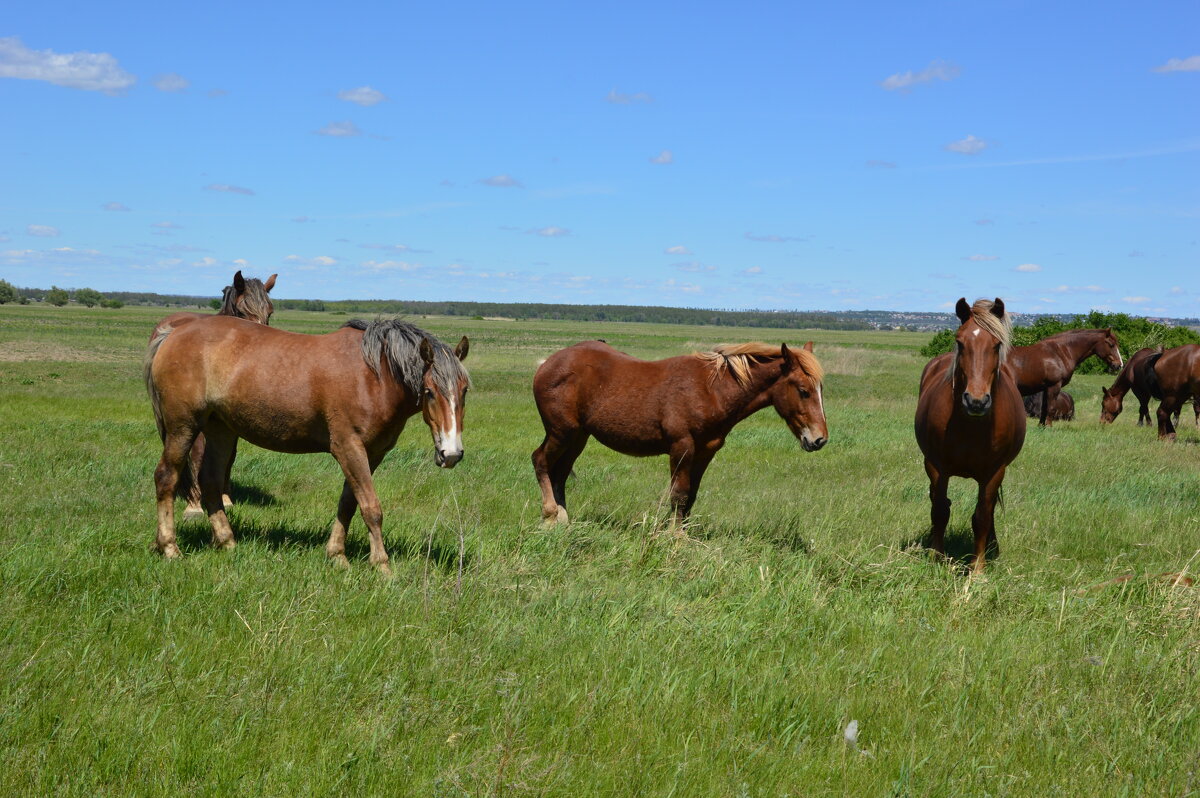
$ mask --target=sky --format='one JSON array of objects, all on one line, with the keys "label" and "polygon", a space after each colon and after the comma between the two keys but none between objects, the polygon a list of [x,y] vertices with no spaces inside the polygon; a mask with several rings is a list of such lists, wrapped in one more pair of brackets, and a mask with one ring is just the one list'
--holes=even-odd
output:
[{"label": "sky", "polygon": [[960,297],[1002,297],[1013,311],[1070,313],[1098,309],[1179,317],[1200,314],[1200,3],[1185,2],[681,3],[229,3],[49,2],[7,5],[0,28],[0,277],[20,286],[218,295],[237,269],[258,277],[279,273],[275,297],[641,304],[714,308],[943,310]]}]

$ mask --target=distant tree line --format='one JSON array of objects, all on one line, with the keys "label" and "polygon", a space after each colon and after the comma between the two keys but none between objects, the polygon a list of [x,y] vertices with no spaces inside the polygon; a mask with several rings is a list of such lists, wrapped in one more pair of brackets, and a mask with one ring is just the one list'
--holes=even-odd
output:
[{"label": "distant tree line", "polygon": [[[1118,339],[1123,358],[1127,360],[1137,350],[1147,347],[1170,348],[1191,343],[1200,343],[1200,334],[1187,327],[1166,325],[1140,317],[1132,317],[1124,313],[1108,313],[1093,311],[1085,315],[1077,315],[1065,320],[1060,317],[1040,317],[1029,326],[1015,326],[1013,330],[1013,344],[1017,346],[1030,345],[1052,335],[1073,329],[1112,328]],[[956,328],[937,332],[919,352],[929,358],[953,350]],[[1105,373],[1109,368],[1094,355],[1082,363],[1077,373]]]}]

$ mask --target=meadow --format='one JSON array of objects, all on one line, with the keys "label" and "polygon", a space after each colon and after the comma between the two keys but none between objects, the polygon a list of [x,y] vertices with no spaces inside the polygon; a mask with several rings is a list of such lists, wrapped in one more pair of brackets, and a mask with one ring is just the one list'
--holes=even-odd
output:
[{"label": "meadow", "polygon": [[[348,544],[349,570],[329,566],[323,552],[342,480],[332,457],[279,455],[242,444],[234,470],[236,551],[212,551],[206,521],[181,525],[182,559],[168,563],[148,551],[154,535],[153,469],[161,450],[140,376],[146,339],[162,308],[94,309],[4,305],[0,310],[0,788],[3,795],[415,795],[427,796],[1200,795],[1200,588],[1174,587],[1149,577],[1167,571],[1200,571],[1200,435],[1187,412],[1176,444],[1159,443],[1130,405],[1111,428],[1098,424],[1101,375],[1079,375],[1071,384],[1078,420],[1030,432],[1007,478],[997,525],[1001,555],[978,580],[965,576],[975,484],[952,481],[951,562],[935,560],[921,545],[929,520],[927,485],[912,430],[923,333],[788,331],[643,324],[413,318],[451,343],[468,334],[474,387],[466,414],[465,460],[450,472],[435,468],[429,431],[416,417],[376,475],[394,578],[386,579],[368,567],[365,529],[356,518]],[[596,336],[641,358],[663,357],[734,340],[812,341],[825,367],[830,444],[809,455],[769,408],[737,427],[707,473],[687,538],[663,533],[666,458],[632,459],[590,444],[568,485],[572,524],[543,530],[529,454],[542,438],[529,384],[538,360],[565,345]],[[346,316],[285,310],[272,323],[299,332],[328,332]]]}]

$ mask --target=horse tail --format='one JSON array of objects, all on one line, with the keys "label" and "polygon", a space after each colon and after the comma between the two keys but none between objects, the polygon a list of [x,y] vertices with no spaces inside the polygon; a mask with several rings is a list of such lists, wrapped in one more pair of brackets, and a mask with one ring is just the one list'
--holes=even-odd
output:
[{"label": "horse tail", "polygon": [[1157,375],[1155,369],[1155,365],[1162,356],[1164,352],[1160,351],[1147,357],[1144,369],[1145,379],[1147,387],[1152,397],[1157,400],[1162,401],[1163,397],[1162,389]]},{"label": "horse tail", "polygon": [[161,440],[165,441],[165,427],[162,415],[162,407],[161,396],[153,379],[152,370],[154,360],[159,348],[173,330],[170,323],[157,328],[149,343],[143,366],[143,377],[154,415],[156,424]]}]

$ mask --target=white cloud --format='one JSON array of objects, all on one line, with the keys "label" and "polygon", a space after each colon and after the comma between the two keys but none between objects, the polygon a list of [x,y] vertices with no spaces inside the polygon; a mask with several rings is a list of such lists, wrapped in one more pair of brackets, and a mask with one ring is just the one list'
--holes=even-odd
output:
[{"label": "white cloud", "polygon": [[762,273],[763,269],[758,266],[753,266],[745,269],[741,273],[748,275],[757,275]]},{"label": "white cloud", "polygon": [[387,260],[381,261],[369,260],[362,263],[362,265],[365,269],[376,272],[387,271],[398,271],[409,272],[418,270],[422,266],[410,262],[394,260]]},{"label": "white cloud", "polygon": [[1169,293],[1174,296],[1178,296],[1186,294],[1186,291],[1180,286],[1173,286],[1169,289]]},{"label": "white cloud", "polygon": [[400,244],[367,243],[358,245],[362,248],[377,250],[384,250],[394,252],[405,252],[414,251],[408,245]]},{"label": "white cloud", "polygon": [[351,121],[341,121],[339,122],[332,122],[314,132],[318,135],[333,137],[353,137],[362,135],[362,131]]},{"label": "white cloud", "polygon": [[1123,301],[1132,304],[1143,304],[1151,301],[1150,297],[1140,296],[1128,296],[1122,298]]},{"label": "white cloud", "polygon": [[56,237],[60,235],[59,229],[55,227],[47,225],[41,225],[31,224],[26,226],[26,234],[38,237]]},{"label": "white cloud", "polygon": [[656,156],[649,158],[650,162],[656,164],[669,164],[673,163],[673,155],[672,151],[664,149]]},{"label": "white cloud", "polygon": [[614,87],[606,96],[605,100],[610,103],[623,105],[638,104],[645,104],[653,102],[653,97],[648,94],[643,92],[639,92],[631,94],[618,92]]},{"label": "white cloud", "polygon": [[251,196],[255,195],[255,191],[251,189],[235,185],[227,184],[209,184],[203,189],[210,191],[229,193]]},{"label": "white cloud", "polygon": [[101,206],[103,210],[117,212],[128,212],[132,210],[121,202],[112,201]]},{"label": "white cloud", "polygon": [[666,280],[662,283],[662,287],[671,291],[676,291],[684,293],[701,293],[703,289],[701,286],[691,283],[677,281],[672,278]]},{"label": "white cloud", "polygon": [[91,53],[83,51],[63,55],[49,50],[34,51],[29,49],[16,37],[0,38],[0,77],[31,80],[42,80],[56,85],[90,91],[98,91],[112,95],[122,93],[136,82],[137,78],[121,69],[114,57],[106,53]]},{"label": "white cloud", "polygon": [[193,266],[204,268],[211,268],[220,265],[220,263],[217,259],[207,256],[206,256],[192,263]]},{"label": "white cloud", "polygon": [[703,264],[697,261],[691,261],[672,264],[675,268],[683,272],[696,273],[706,273],[715,271],[717,267],[713,265],[709,265]]},{"label": "white cloud", "polygon": [[1014,268],[1014,271],[1026,273],[1034,273],[1042,271],[1042,267],[1040,265],[1032,263],[1025,263],[1019,265]]},{"label": "white cloud", "polygon": [[1171,58],[1164,64],[1158,67],[1154,68],[1154,72],[1160,73],[1181,72],[1189,72],[1200,71],[1200,55],[1195,55],[1183,59],[1177,58]]},{"label": "white cloud", "polygon": [[517,179],[508,174],[500,174],[489,177],[479,179],[477,182],[488,186],[506,188],[522,188],[523,184]]},{"label": "white cloud", "polygon": [[182,227],[173,222],[167,221],[152,223],[151,227],[167,230],[165,229],[182,229]]},{"label": "white cloud", "polygon": [[373,106],[388,99],[385,94],[368,86],[363,86],[357,88],[339,91],[337,95],[338,99],[365,107]]},{"label": "white cloud", "polygon": [[1063,284],[1055,287],[1051,290],[1056,293],[1107,293],[1106,289],[1101,286],[1095,284],[1083,286],[1071,286]]},{"label": "white cloud", "polygon": [[959,67],[953,63],[941,61],[932,61],[928,67],[918,72],[911,71],[893,74],[880,83],[881,88],[891,91],[906,91],[917,85],[937,80],[948,81],[958,77],[961,71]]},{"label": "white cloud", "polygon": [[163,92],[174,93],[182,92],[190,87],[190,81],[177,73],[166,73],[156,77],[153,84],[155,88]]},{"label": "white cloud", "polygon": [[669,247],[664,250],[664,254],[679,255],[690,255],[694,253],[684,245],[677,245]]},{"label": "white cloud", "polygon": [[976,262],[982,262],[998,260],[999,256],[978,254],[973,254],[964,258],[966,260]]},{"label": "white cloud", "polygon": [[549,226],[538,229],[534,229],[526,232],[544,237],[563,237],[571,235],[571,230],[555,226]]},{"label": "white cloud", "polygon": [[338,264],[338,260],[330,256],[319,256],[308,258],[292,254],[283,258],[284,262],[294,266],[300,270],[309,271],[319,268],[334,266]]},{"label": "white cloud", "polygon": [[944,146],[945,150],[966,155],[975,155],[981,152],[989,146],[988,142],[969,134],[963,139],[951,142]]}]

